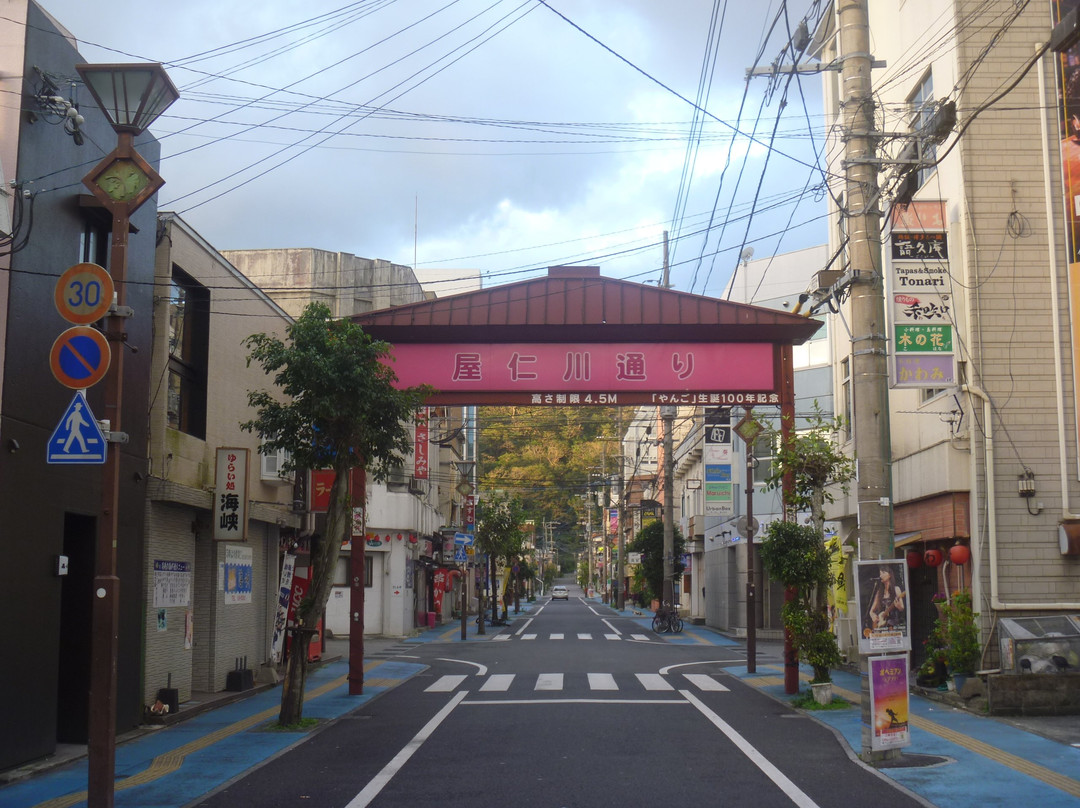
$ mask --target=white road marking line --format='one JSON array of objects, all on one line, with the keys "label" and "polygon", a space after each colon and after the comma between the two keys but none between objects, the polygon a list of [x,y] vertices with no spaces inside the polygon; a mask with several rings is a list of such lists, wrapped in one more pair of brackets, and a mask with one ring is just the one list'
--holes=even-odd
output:
[{"label": "white road marking line", "polygon": [[635,640],[648,642],[651,641],[649,636],[644,634],[632,634],[631,637]]},{"label": "white road marking line", "polygon": [[346,808],[366,808],[378,795],[386,785],[467,695],[467,691],[461,691],[453,696],[448,704],[440,710],[378,774],[347,804]]},{"label": "white road marking line", "polygon": [[481,692],[506,692],[515,678],[515,674],[492,674],[480,689]]},{"label": "white road marking line", "polygon": [[534,640],[537,638],[537,634],[531,633],[532,634],[527,634],[523,635],[521,639],[524,640]]},{"label": "white road marking line", "polygon": [[593,636],[589,633],[578,633],[576,637],[580,640],[591,640]]},{"label": "white road marking line", "polygon": [[533,621],[534,618],[530,617],[524,623],[515,633],[520,636],[525,630]]},{"label": "white road marking line", "polygon": [[621,639],[619,635],[617,634],[605,634],[605,639],[610,640],[619,640]]},{"label": "white road marking line", "polygon": [[424,691],[427,692],[450,692],[457,688],[467,677],[464,675],[444,675],[437,680]]},{"label": "white road marking line", "polygon": [[560,633],[553,633],[549,635],[549,640],[564,640],[564,634]]},{"label": "white road marking line", "polygon": [[608,673],[588,673],[589,686],[591,690],[596,690],[613,691],[618,690],[618,686],[612,674]]},{"label": "white road marking line", "polygon": [[661,675],[650,673],[639,673],[634,675],[639,680],[646,690],[655,691],[670,691],[674,689],[672,685],[665,680]]},{"label": "white road marking line", "polygon": [[469,665],[477,668],[476,676],[482,676],[487,674],[487,666],[472,661],[450,658],[438,658],[440,661],[451,662],[464,665]]},{"label": "white road marking line", "polygon": [[603,619],[602,621],[607,627],[610,631],[617,635],[621,636],[622,632],[616,627],[607,619]]},{"label": "white road marking line", "polygon": [[561,673],[543,673],[538,676],[534,690],[540,691],[557,691],[563,689],[563,681],[564,675]]},{"label": "white road marking line", "polygon": [[729,688],[719,682],[712,677],[706,674],[682,674],[688,681],[703,691],[729,692]]},{"label": "white road marking line", "polygon": [[512,635],[506,634],[501,634],[492,638],[492,641],[504,641],[512,639]]},{"label": "white road marking line", "polygon": [[733,728],[719,716],[711,710],[689,691],[679,691],[682,696],[699,710],[703,715],[738,747],[740,751],[780,788],[799,808],[818,808],[817,804]]}]

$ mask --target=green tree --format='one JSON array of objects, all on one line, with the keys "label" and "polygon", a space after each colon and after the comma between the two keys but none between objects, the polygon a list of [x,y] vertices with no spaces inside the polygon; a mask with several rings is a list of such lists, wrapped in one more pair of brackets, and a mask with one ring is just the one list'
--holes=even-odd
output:
[{"label": "green tree", "polygon": [[[642,560],[637,574],[647,587],[646,596],[657,597],[663,592],[664,564],[664,526],[662,521],[657,520],[645,525],[627,545],[627,552],[637,552],[642,554]],[[682,555],[685,551],[685,540],[677,524],[674,528],[673,548],[674,552],[674,574],[678,577],[683,571]]]},{"label": "green tree", "polygon": [[[827,418],[815,400],[813,414],[802,429],[794,430],[787,441],[783,441],[778,431],[772,430],[772,436],[777,448],[766,483],[767,489],[782,489],[785,505],[794,511],[809,511],[816,530],[823,536],[824,504],[834,502],[834,491],[838,489],[846,493],[848,483],[856,476],[854,459],[839,449],[834,437],[844,424],[842,417]],[[791,484],[785,487],[784,483],[789,474]]]},{"label": "green tree", "polygon": [[[425,388],[395,389],[396,374],[382,360],[389,356],[390,346],[365,334],[361,327],[347,320],[335,320],[327,306],[313,302],[288,329],[285,341],[263,333],[247,338],[248,363],[257,362],[272,379],[277,391],[248,391],[248,402],[257,416],[240,427],[259,436],[262,453],[284,450],[290,454],[285,470],[333,469],[336,475],[330,494],[325,534],[321,542],[313,543],[309,593],[297,610],[298,626],[311,630],[326,606],[341,545],[351,537],[352,513],[350,471],[366,467],[376,480],[384,480],[390,468],[400,465],[411,448],[412,433],[408,426],[429,390]],[[279,721],[288,726],[301,720],[310,630],[301,630],[295,636],[284,677]]]},{"label": "green tree", "polygon": [[814,670],[812,683],[831,682],[830,668],[840,663],[841,659],[835,636],[830,628],[827,612],[815,604],[815,592],[824,590],[832,581],[830,557],[818,533],[812,526],[777,520],[769,525],[760,548],[762,562],[769,575],[795,592],[795,597],[784,604],[781,614],[785,626],[791,635],[793,648]]},{"label": "green tree", "polygon": [[[508,567],[521,555],[526,535],[526,516],[522,503],[518,498],[500,494],[493,494],[481,498],[476,507],[476,521],[475,544],[478,549],[497,561],[502,560]],[[492,613],[495,617],[498,604],[497,596],[492,604]],[[484,608],[481,604],[480,613],[484,613]]]}]

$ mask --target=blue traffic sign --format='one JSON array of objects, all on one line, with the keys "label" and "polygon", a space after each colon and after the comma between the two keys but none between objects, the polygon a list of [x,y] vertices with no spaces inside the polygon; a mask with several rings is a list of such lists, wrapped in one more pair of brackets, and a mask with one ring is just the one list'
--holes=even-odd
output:
[{"label": "blue traffic sign", "polygon": [[111,360],[111,351],[107,339],[101,332],[86,326],[76,326],[65,331],[55,340],[50,355],[50,364],[54,377],[62,384],[73,389],[82,389],[92,386],[101,380],[108,371]]},{"label": "blue traffic sign", "polygon": [[467,562],[467,554],[466,549],[464,545],[456,545],[454,552],[454,562]]},{"label": "blue traffic sign", "polygon": [[475,536],[472,534],[457,532],[454,537],[454,541],[455,545],[461,545],[470,546],[474,544]]},{"label": "blue traffic sign", "polygon": [[107,458],[108,446],[103,433],[90,409],[83,390],[78,390],[49,440],[47,447],[47,464],[104,464]]}]

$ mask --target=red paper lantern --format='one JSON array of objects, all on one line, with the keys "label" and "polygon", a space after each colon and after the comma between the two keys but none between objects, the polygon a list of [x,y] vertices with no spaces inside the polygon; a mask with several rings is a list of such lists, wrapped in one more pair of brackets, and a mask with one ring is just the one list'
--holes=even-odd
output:
[{"label": "red paper lantern", "polygon": [[970,559],[971,555],[969,547],[958,542],[949,549],[949,557],[951,562],[958,565],[966,564]]},{"label": "red paper lantern", "polygon": [[928,567],[938,567],[944,562],[944,554],[941,549],[934,548],[927,550],[924,554],[924,560]]},{"label": "red paper lantern", "polygon": [[916,550],[909,550],[906,555],[907,566],[912,569],[919,568],[922,564],[923,560],[921,551]]}]

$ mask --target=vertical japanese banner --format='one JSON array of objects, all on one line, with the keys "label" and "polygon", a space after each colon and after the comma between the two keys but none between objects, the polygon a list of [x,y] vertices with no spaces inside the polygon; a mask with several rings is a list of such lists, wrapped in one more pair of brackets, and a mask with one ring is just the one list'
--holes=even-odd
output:
[{"label": "vertical japanese banner", "polygon": [[312,470],[311,475],[310,498],[310,510],[314,513],[323,513],[328,512],[331,489],[336,476],[334,470]]},{"label": "vertical japanese banner", "polygon": [[218,448],[216,454],[216,470],[213,527],[213,540],[243,542],[247,540],[248,484],[248,470],[249,450],[242,448]]},{"label": "vertical japanese banner", "polygon": [[871,707],[873,726],[871,749],[875,751],[910,746],[909,717],[908,656],[902,655],[872,657],[868,659]]},{"label": "vertical japanese banner", "polygon": [[[1080,376],[1080,43],[1057,55],[1056,64],[1056,85],[1058,89],[1058,136],[1060,143],[1068,267],[1068,284],[1071,322],[1070,337],[1073,368],[1075,413],[1080,420],[1080,396],[1075,386]],[[1051,4],[1051,25],[1055,26],[1068,14],[1080,6],[1080,0],[1054,0]],[[1080,433],[1073,436],[1080,447]]]},{"label": "vertical japanese banner", "polygon": [[277,611],[275,617],[271,648],[271,659],[276,663],[280,662],[285,638],[285,633],[289,612],[296,555],[286,553],[283,558],[279,587]]},{"label": "vertical japanese banner", "polygon": [[413,475],[415,479],[428,479],[429,459],[429,408],[425,408],[418,413],[415,426],[414,457],[414,470]]}]

